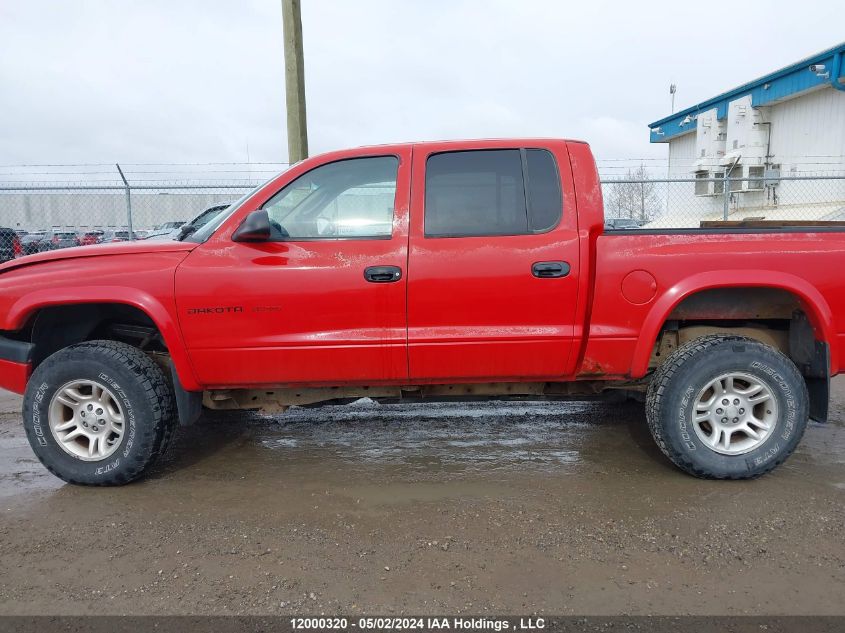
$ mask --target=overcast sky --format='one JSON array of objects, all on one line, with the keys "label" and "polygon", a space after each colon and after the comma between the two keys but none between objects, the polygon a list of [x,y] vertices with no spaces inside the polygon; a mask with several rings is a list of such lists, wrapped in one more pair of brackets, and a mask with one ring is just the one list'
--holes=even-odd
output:
[{"label": "overcast sky", "polygon": [[[531,135],[588,139],[600,159],[665,156],[665,145],[650,146],[646,124],[669,114],[669,80],[678,83],[677,108],[685,107],[842,41],[841,2],[579,2],[515,0],[302,0],[310,153],[349,146],[410,140]],[[0,0],[0,163],[38,163],[247,161],[275,161],[287,160],[280,0]]]}]

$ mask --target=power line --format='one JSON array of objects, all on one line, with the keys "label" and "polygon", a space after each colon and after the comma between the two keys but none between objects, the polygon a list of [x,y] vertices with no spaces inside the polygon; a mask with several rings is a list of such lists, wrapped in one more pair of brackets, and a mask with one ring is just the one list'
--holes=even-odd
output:
[{"label": "power line", "polygon": [[[169,167],[200,166],[235,166],[268,165],[278,166],[291,165],[287,161],[236,161],[232,162],[159,162],[119,163],[123,166],[146,166]],[[112,167],[108,172],[82,172],[86,173],[113,173],[113,163],[7,163],[0,164],[0,168],[35,168],[56,167],[60,168],[67,167]],[[604,158],[596,157],[596,163],[615,162],[667,162],[668,158],[651,157]],[[779,154],[775,157],[780,160],[789,159],[824,158],[845,159],[845,154],[791,155]],[[695,157],[675,159],[675,160],[688,161],[699,160]]]},{"label": "power line", "polygon": [[[290,163],[282,161],[253,161],[248,162],[190,162],[180,163],[158,162],[126,163],[121,162],[121,166],[194,166],[249,165],[289,165]],[[101,167],[108,166],[113,167],[114,163],[64,163],[58,164],[50,163],[28,164],[0,164],[0,168],[4,168],[25,167],[29,168],[54,167]]]},{"label": "power line", "polygon": [[[13,176],[52,175],[95,175],[114,174],[114,171],[57,171],[35,172],[16,172],[0,172],[0,175]],[[214,173],[276,173],[276,170],[266,169],[249,169],[245,170],[205,170],[193,172],[189,171],[183,171],[182,173],[199,173],[203,174]],[[162,174],[164,175],[181,173],[176,171],[129,171],[127,169],[126,174]]]}]

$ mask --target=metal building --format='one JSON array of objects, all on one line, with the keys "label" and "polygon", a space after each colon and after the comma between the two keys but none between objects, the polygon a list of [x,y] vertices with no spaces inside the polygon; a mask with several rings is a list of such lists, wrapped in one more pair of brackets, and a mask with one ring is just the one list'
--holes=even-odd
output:
[{"label": "metal building", "polygon": [[[753,218],[780,219],[803,218],[845,221],[845,138],[845,47],[844,43],[806,58],[650,124],[650,142],[668,144],[669,160],[668,178],[691,179],[695,182],[670,184],[668,212],[661,222],[677,226],[679,218],[674,215],[671,200],[683,198],[687,211],[692,204],[698,218],[741,219]],[[809,181],[802,178],[836,176],[840,179]]]}]

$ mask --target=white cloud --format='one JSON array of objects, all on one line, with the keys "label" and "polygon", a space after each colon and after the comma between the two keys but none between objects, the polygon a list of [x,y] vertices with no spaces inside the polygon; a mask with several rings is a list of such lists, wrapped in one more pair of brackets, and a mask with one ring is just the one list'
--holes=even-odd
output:
[{"label": "white cloud", "polygon": [[[819,2],[796,21],[792,2],[749,2],[704,10],[672,2],[637,3],[528,1],[434,0],[423,2],[303,0],[310,142],[314,152],[344,146],[416,139],[522,135],[579,137],[591,142],[599,158],[661,156],[664,148],[649,145],[646,124],[669,113],[668,81],[678,83],[678,107],[690,105],[841,40],[835,2]],[[141,161],[245,161],[247,144],[252,160],[277,161],[286,157],[281,11],[279,0],[223,1],[205,0],[125,2],[41,0],[0,5],[0,97],[4,122],[0,130],[0,159],[3,163]]]}]

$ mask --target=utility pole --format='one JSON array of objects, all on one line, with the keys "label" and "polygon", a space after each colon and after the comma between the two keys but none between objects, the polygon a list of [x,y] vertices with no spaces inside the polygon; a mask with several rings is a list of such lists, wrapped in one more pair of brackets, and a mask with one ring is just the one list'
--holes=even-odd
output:
[{"label": "utility pole", "polygon": [[[675,108],[675,96],[677,89],[675,82],[670,82],[669,91],[671,102],[671,114],[674,114]],[[667,179],[671,179],[672,174],[671,169],[671,143],[667,143]],[[669,208],[669,200],[671,191],[671,183],[667,182],[666,184],[667,194],[667,211]]]},{"label": "utility pole", "polygon": [[287,125],[289,161],[292,164],[308,157],[308,151],[305,93],[303,47],[300,5],[300,0],[282,0],[283,33],[284,43]]}]

